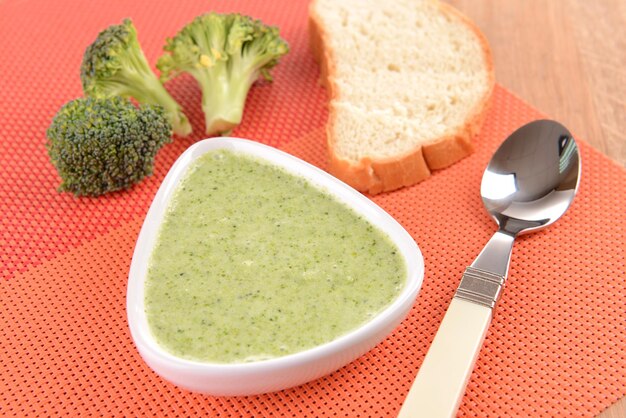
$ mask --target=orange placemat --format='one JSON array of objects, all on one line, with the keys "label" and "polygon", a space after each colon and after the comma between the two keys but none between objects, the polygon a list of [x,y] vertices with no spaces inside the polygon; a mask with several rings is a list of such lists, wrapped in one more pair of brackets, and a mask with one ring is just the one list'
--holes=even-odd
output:
[{"label": "orange placemat", "polygon": [[[419,185],[373,198],[411,232],[423,251],[427,269],[422,290],[411,314],[393,334],[369,353],[331,375],[302,386],[272,394],[239,398],[218,398],[188,393],[162,380],[143,363],[130,338],[126,322],[125,295],[128,270],[136,237],[152,197],[173,161],[188,145],[203,137],[199,90],[191,78],[185,76],[167,85],[192,119],[196,134],[168,145],[157,157],[155,174],[132,190],[97,199],[77,199],[54,191],[59,181],[45,151],[45,129],[61,104],[82,94],[78,74],[83,50],[101,29],[128,16],[133,17],[147,57],[153,64],[165,39],[198,14],[209,10],[242,12],[279,26],[293,50],[274,71],[275,83],[260,83],[251,90],[243,123],[234,134],[278,147],[325,168],[325,92],[317,83],[319,72],[307,47],[306,2],[190,1],[173,3],[140,1],[96,3],[73,0],[0,1],[0,260],[4,280],[0,280],[0,414],[8,416],[144,415],[303,416],[394,416],[400,407],[464,270],[495,230],[478,197],[481,174],[493,150],[515,128],[541,115],[499,86],[482,134],[476,139],[477,153]],[[626,394],[626,295],[625,250],[626,206],[622,194],[626,187],[626,172],[580,140],[583,174],[579,195],[565,217],[547,230],[521,238],[514,249],[509,280],[459,412],[463,416],[592,416]]]}]

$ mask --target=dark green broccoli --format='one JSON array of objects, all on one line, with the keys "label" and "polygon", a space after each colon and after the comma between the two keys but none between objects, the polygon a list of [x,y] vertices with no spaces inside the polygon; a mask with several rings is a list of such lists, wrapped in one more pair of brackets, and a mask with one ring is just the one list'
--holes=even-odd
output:
[{"label": "dark green broccoli", "polygon": [[192,132],[192,127],[178,104],[167,91],[151,69],[138,41],[135,28],[130,19],[125,19],[121,25],[113,25],[102,31],[91,45],[85,51],[81,67],[81,79],[85,95],[89,97],[104,98],[118,96],[135,98],[139,103],[162,105],[175,133],[184,137]]},{"label": "dark green broccoli", "polygon": [[166,53],[157,61],[157,67],[162,73],[160,80],[164,81],[183,72],[189,72],[200,84],[202,92],[202,106],[205,116],[206,134],[227,134],[241,122],[245,101],[250,88],[260,75],[271,81],[269,70],[277,64],[280,57],[289,51],[288,45],[279,35],[278,28],[266,26],[261,22],[239,14],[222,14],[211,13],[199,16],[180,30],[174,38],[169,38],[164,49]]},{"label": "dark green broccoli", "polygon": [[141,105],[137,107],[128,99],[116,97],[106,99],[90,98],[81,98],[66,103],[57,113],[47,131],[48,140],[47,145],[48,153],[62,180],[59,191],[68,191],[80,196],[94,196],[129,187],[153,172],[153,164],[156,153],[164,144],[171,141],[171,126],[162,107],[155,105]]}]

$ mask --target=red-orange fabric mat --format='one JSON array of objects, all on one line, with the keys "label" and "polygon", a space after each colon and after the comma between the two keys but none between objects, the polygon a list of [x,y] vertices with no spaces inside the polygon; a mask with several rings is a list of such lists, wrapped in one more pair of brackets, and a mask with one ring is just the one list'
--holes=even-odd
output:
[{"label": "red-orange fabric mat", "polygon": [[[151,200],[170,165],[185,148],[203,136],[199,89],[191,78],[183,77],[167,84],[194,123],[195,135],[167,145],[157,157],[155,174],[131,190],[97,199],[77,199],[54,191],[59,181],[45,151],[45,131],[58,107],[81,94],[79,68],[83,50],[102,28],[132,16],[150,63],[157,59],[165,39],[196,15],[209,10],[242,12],[278,26],[293,49],[274,71],[275,83],[258,83],[250,93],[244,120],[234,134],[278,147],[325,168],[325,92],[317,83],[319,73],[307,45],[306,2],[252,1],[129,1],[89,2],[74,0],[4,0],[0,5],[0,258],[4,280],[0,280],[0,414],[8,416],[144,415],[301,416],[394,416],[398,411],[464,270],[495,230],[478,197],[481,174],[496,146],[518,126],[542,115],[499,86],[482,134],[476,139],[477,153],[416,186],[373,198],[409,230],[423,251],[426,269],[423,288],[410,315],[392,335],[367,354],[333,374],[297,388],[255,397],[218,398],[188,393],[162,380],[143,363],[131,340],[126,322],[125,295],[128,269],[136,237]],[[584,174],[577,198],[567,215],[548,230],[521,238],[515,246],[509,280],[460,410],[460,416],[593,416],[626,394],[626,275],[625,270],[626,172],[580,140]]]}]

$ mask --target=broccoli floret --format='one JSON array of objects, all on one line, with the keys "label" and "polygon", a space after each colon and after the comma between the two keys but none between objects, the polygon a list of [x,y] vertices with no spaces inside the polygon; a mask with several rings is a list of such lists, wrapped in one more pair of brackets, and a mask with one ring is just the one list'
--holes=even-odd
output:
[{"label": "broccoli floret", "polygon": [[90,98],[81,98],[66,103],[57,113],[47,131],[48,140],[47,145],[48,153],[62,180],[59,191],[69,191],[78,196],[96,196],[112,191],[127,188],[152,174],[155,155],[164,144],[171,141],[171,126],[161,106],[144,104],[137,107],[128,99],[116,97],[106,99]]},{"label": "broccoli floret", "polygon": [[81,79],[85,95],[89,97],[104,98],[118,96],[135,98],[140,103],[159,105],[163,107],[175,133],[182,136],[188,135],[192,130],[191,125],[178,104],[167,91],[151,69],[138,41],[136,30],[131,20],[125,19],[121,25],[113,25],[102,31],[91,45],[85,51],[81,67]]},{"label": "broccoli floret", "polygon": [[289,51],[288,45],[279,35],[278,28],[266,26],[260,21],[238,14],[222,14],[211,13],[199,16],[179,31],[175,38],[168,38],[164,50],[167,52],[158,59],[157,67],[162,73],[160,80],[164,81],[183,72],[189,72],[200,84],[202,92],[202,106],[205,116],[206,134],[227,134],[241,122],[246,97],[251,85],[261,76],[271,81],[269,70],[277,64],[280,57]]}]

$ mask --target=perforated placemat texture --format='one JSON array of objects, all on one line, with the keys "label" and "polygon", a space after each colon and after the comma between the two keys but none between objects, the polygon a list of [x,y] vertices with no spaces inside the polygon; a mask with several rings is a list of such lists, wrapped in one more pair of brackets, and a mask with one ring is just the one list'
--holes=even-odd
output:
[{"label": "perforated placemat texture", "polygon": [[[326,93],[317,82],[319,71],[308,48],[305,2],[251,1],[111,2],[4,0],[0,5],[0,252],[4,280],[0,280],[0,414],[6,416],[91,415],[314,416],[383,417],[396,415],[466,267],[496,229],[479,202],[479,186],[483,168],[500,142],[517,127],[542,115],[499,86],[474,154],[416,186],[373,198],[405,227],[421,247],[427,265],[423,288],[409,317],[388,338],[364,356],[328,376],[296,388],[261,396],[220,398],[188,393],[159,378],[143,363],[130,338],[125,313],[126,281],[134,244],[149,204],[171,164],[184,149],[202,137],[203,124],[199,89],[190,77],[182,77],[166,85],[188,113],[196,132],[189,138],[178,138],[158,154],[154,175],[130,190],[95,199],[78,199],[55,191],[59,181],[45,150],[45,130],[61,104],[81,95],[79,68],[83,50],[102,28],[132,16],[149,62],[155,63],[165,39],[198,14],[211,10],[243,12],[279,27],[293,49],[274,70],[275,83],[257,83],[250,92],[243,123],[233,134],[276,146],[323,168],[327,165],[324,132]],[[509,280],[460,408],[460,416],[594,416],[626,393],[625,264],[626,172],[579,140],[583,163],[583,176],[578,197],[564,218],[547,230],[520,238],[514,249]]]}]

